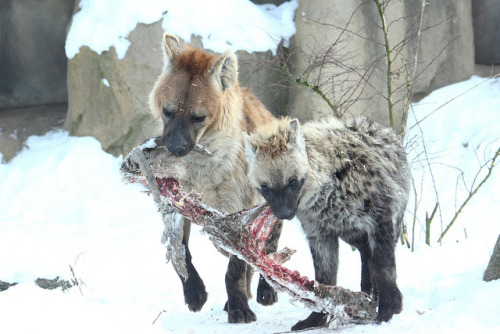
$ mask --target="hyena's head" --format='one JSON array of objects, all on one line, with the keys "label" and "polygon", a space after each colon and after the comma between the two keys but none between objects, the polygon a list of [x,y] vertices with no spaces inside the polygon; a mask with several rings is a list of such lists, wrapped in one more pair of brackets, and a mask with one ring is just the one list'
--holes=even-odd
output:
[{"label": "hyena's head", "polygon": [[208,132],[217,130],[227,126],[236,121],[235,116],[228,112],[234,103],[234,88],[237,84],[237,59],[230,49],[220,56],[210,55],[201,50],[185,46],[181,51],[177,37],[165,33],[163,37],[164,59],[164,67],[162,73],[157,80],[150,96],[150,108],[154,114],[162,119],[164,127],[162,136],[164,144],[172,154],[179,156],[183,156],[189,153],[198,143],[201,137]]},{"label": "hyena's head", "polygon": [[300,125],[297,120],[291,120],[285,118],[276,121],[266,129],[259,129],[257,133],[250,135],[246,135],[245,142],[246,153],[249,164],[249,178],[252,185],[264,198],[269,204],[275,216],[281,219],[290,219],[295,216],[309,168],[304,139],[300,130]]}]

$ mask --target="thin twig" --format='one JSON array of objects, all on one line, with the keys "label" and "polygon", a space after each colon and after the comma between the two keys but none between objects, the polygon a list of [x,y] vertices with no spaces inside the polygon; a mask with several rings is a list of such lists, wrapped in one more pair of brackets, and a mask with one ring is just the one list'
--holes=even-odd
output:
[{"label": "thin twig", "polygon": [[494,156],[491,160],[491,164],[488,168],[488,173],[478,186],[470,192],[469,196],[466,199],[462,204],[459,209],[455,214],[453,218],[446,228],[442,233],[437,242],[441,242],[443,238],[449,230],[456,220],[462,211],[465,206],[467,205],[470,200],[478,191],[487,180],[488,180],[492,173],[496,160],[500,154],[500,147],[499,147],[496,152]]},{"label": "thin twig", "polygon": [[434,217],[436,212],[439,205],[439,202],[436,202],[435,206],[430,217],[429,218],[426,212],[426,228],[425,232],[426,238],[425,239],[426,244],[430,246],[430,237],[431,227],[431,223]]},{"label": "thin twig", "polygon": [[80,252],[76,258],[74,263],[73,266],[69,265],[71,273],[73,277],[72,282],[74,287],[75,285],[77,286],[79,290],[81,295],[83,296],[83,292],[82,291],[81,286],[85,284],[82,280],[77,278],[73,267],[76,267],[77,262],[81,254]]},{"label": "thin twig", "polygon": [[[435,195],[436,197],[436,202],[440,202],[439,193],[437,189],[436,184],[435,178],[433,173],[427,148],[424,138],[423,130],[422,129],[419,124],[418,128],[420,132],[421,136],[422,144],[424,152],[425,159],[431,178]],[[442,230],[442,218],[441,209],[439,206],[439,210],[441,221],[441,232]]]},{"label": "thin twig", "polygon": [[418,205],[418,194],[416,189],[415,182],[414,178],[412,176],[412,182],[414,190],[414,211],[412,227],[412,242],[411,249],[412,253],[414,251],[415,239],[415,229],[417,213]]},{"label": "thin twig", "polygon": [[153,326],[160,317],[163,313],[166,313],[166,310],[162,310],[155,319],[152,324]]},{"label": "thin twig", "polygon": [[389,43],[388,32],[385,18],[383,10],[382,5],[379,0],[374,0],[375,4],[376,4],[381,21],[382,25],[382,29],[384,36],[384,40],[387,63],[387,71],[386,76],[388,108],[389,116],[389,120],[390,126],[394,129],[393,107],[392,98],[392,74],[391,65],[392,65],[390,44]]},{"label": "thin twig", "polygon": [[341,117],[337,109],[330,100],[324,93],[320,88],[319,86],[315,85],[313,85],[307,81],[307,80],[302,77],[296,79],[296,83],[299,85],[303,86],[310,89],[321,97],[328,105],[333,112],[336,117],[339,118]]},{"label": "thin twig", "polygon": [[419,27],[417,31],[417,35],[416,50],[414,60],[414,66],[413,70],[412,77],[415,77],[417,68],[419,51],[419,47],[423,22],[424,12],[424,11],[426,4],[425,0],[422,0],[421,5],[421,9]]}]

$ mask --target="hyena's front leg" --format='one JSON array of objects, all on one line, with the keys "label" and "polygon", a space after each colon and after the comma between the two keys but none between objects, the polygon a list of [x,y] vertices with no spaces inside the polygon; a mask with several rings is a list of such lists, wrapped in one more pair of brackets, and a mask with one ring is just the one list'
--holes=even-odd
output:
[{"label": "hyena's front leg", "polygon": [[185,247],[186,257],[186,267],[188,274],[187,280],[179,274],[182,283],[185,302],[190,310],[194,312],[200,311],[207,299],[207,293],[203,282],[201,278],[192,263],[192,257],[188,247],[191,223],[188,219],[182,217],[184,230],[183,233],[183,238],[182,242]]},{"label": "hyena's front leg", "polygon": [[256,316],[250,308],[248,304],[247,285],[247,264],[236,256],[232,255],[230,257],[228,268],[225,279],[228,298],[225,309],[228,313],[228,323],[249,323],[257,320]]},{"label": "hyena's front leg", "polygon": [[394,314],[399,314],[402,310],[402,295],[396,283],[396,275],[395,248],[393,228],[391,223],[387,222],[385,224],[381,224],[381,226],[374,236],[375,240],[375,245],[372,258],[370,262],[370,270],[374,286],[374,294],[378,295],[378,310],[377,321],[389,321]]},{"label": "hyena's front leg", "polygon": [[[312,238],[308,238],[310,248],[313,259],[316,280],[321,283],[334,286],[337,282],[338,259],[339,245],[339,241],[337,236],[321,236],[323,237]],[[292,331],[315,327],[322,327],[327,324],[328,314],[315,312],[313,312],[304,320],[300,321],[292,327]]]},{"label": "hyena's front leg", "polygon": [[[269,285],[262,275],[260,275],[259,280],[257,291],[257,302],[263,305],[272,305],[278,301],[278,295],[276,291]],[[275,225],[272,232],[270,237],[267,242],[265,251],[266,255],[277,251],[279,239],[282,230],[283,222],[281,219]]]}]

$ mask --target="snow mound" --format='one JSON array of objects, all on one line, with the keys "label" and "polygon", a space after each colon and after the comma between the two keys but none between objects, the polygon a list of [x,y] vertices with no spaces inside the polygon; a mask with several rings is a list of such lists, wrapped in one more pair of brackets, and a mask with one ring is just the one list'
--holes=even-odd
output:
[{"label": "snow mound", "polygon": [[69,30],[65,45],[66,55],[71,60],[79,51],[80,47],[87,46],[99,54],[114,47],[120,60],[124,57],[131,42],[126,38],[138,23],[149,24],[162,20],[162,26],[164,30],[181,38],[186,41],[190,40],[192,34],[201,37],[204,47],[219,53],[223,52],[229,48],[251,52],[270,50],[274,53],[277,45],[283,38],[286,42],[295,33],[294,16],[299,0],[292,0],[277,6],[271,4],[255,5],[249,0],[173,0],[167,1],[145,0],[131,0],[127,1],[117,0],[80,0],[80,11],[75,14]]}]

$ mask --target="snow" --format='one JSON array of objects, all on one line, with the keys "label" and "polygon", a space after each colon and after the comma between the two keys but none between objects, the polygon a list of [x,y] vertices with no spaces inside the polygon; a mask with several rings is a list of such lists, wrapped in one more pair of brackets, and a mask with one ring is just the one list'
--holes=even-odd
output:
[{"label": "snow", "polygon": [[150,24],[162,20],[162,28],[166,31],[179,37],[186,41],[190,40],[192,34],[202,37],[203,47],[221,53],[229,48],[251,52],[270,50],[274,53],[278,43],[282,38],[286,41],[295,33],[294,16],[299,0],[292,0],[277,7],[271,4],[255,5],[249,0],[172,0],[168,1],[146,0],[109,0],[105,1],[95,0],[80,0],[80,9],[74,16],[67,36],[65,48],[67,57],[71,59],[77,54],[82,46],[87,46],[99,54],[114,47],[119,59],[123,59],[131,42],[126,37],[139,23]]},{"label": "snow", "polygon": [[[488,80],[478,77],[474,77],[466,81],[442,88],[434,92],[421,102],[413,106],[413,112],[410,116],[408,127],[412,130],[407,134],[409,158],[413,166],[413,176],[419,191],[423,180],[423,191],[419,196],[420,203],[417,215],[420,224],[425,225],[425,212],[431,213],[437,200],[425,157],[422,143],[426,143],[429,158],[436,183],[436,189],[439,195],[440,210],[437,214],[442,217],[442,224],[436,219],[431,226],[432,242],[436,241],[442,231],[451,220],[454,214],[466,198],[470,189],[476,187],[488,172],[485,166],[478,176],[473,187],[473,182],[479,168],[491,158],[500,145],[500,113],[498,107],[500,103],[500,79]],[[488,245],[494,244],[500,230],[497,209],[500,197],[497,191],[499,179],[498,172],[494,173],[477,195],[472,200],[478,209],[477,212],[467,208],[461,213],[462,217],[444,238],[444,242],[458,242],[474,235],[480,236],[484,233],[483,240]],[[422,129],[414,125],[416,119],[422,120]],[[414,196],[412,197],[408,208],[413,211]],[[434,112],[440,105],[451,100],[452,101],[442,108]],[[422,238],[424,233],[419,233],[418,237]],[[459,96],[471,89],[471,91],[461,96]],[[424,119],[427,114],[431,115]]]},{"label": "snow", "polygon": [[[228,260],[217,252],[206,236],[193,226],[190,243],[194,263],[203,278],[209,294],[208,301],[199,313],[191,313],[184,304],[180,282],[171,265],[165,263],[165,247],[160,242],[163,226],[152,199],[142,192],[140,186],[122,184],[118,170],[121,160],[104,152],[98,142],[90,137],[77,138],[60,131],[29,138],[25,149],[7,164],[0,164],[0,280],[19,283],[0,293],[0,333],[222,333],[268,333],[285,332],[300,319],[304,319],[310,312],[299,303],[292,305],[287,295],[280,294],[278,304],[265,308],[251,299],[250,304],[259,321],[249,324],[228,324],[223,307],[226,300],[224,280]],[[453,333],[461,332],[500,333],[500,280],[484,283],[482,277],[500,230],[499,209],[500,172],[495,169],[490,179],[470,202],[441,244],[436,243],[440,231],[439,220],[433,223],[431,247],[424,244],[422,228],[417,223],[414,253],[399,244],[397,250],[398,284],[404,296],[404,311],[389,322],[378,325],[359,325],[342,329],[343,333]],[[500,79],[484,83],[435,112],[421,123],[421,130],[415,126],[408,135],[409,141],[423,132],[427,150],[432,159],[436,184],[440,196],[444,226],[454,211],[456,197],[459,204],[464,198],[463,188],[455,197],[456,170],[441,164],[456,166],[465,171],[465,179],[470,181],[478,167],[476,156],[489,158],[498,146],[500,91]],[[298,251],[286,265],[314,278],[310,255],[298,221],[286,221],[279,248],[287,246]],[[412,108],[419,120],[440,105],[485,80],[474,76],[469,80],[437,90]],[[359,291],[360,273],[359,255],[342,243],[338,283],[347,288]],[[66,291],[41,289],[33,283],[37,277],[73,279],[71,267],[83,286]],[[434,191],[429,187],[425,164],[414,162],[411,170],[418,181],[424,177],[424,193],[430,198],[422,199],[418,213],[421,221],[434,204]],[[414,161],[422,146],[409,144],[410,159]],[[411,222],[413,208],[410,201],[406,222]],[[320,329],[310,333],[330,333],[332,329]],[[255,274],[253,284],[254,297],[258,280]]]}]

